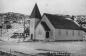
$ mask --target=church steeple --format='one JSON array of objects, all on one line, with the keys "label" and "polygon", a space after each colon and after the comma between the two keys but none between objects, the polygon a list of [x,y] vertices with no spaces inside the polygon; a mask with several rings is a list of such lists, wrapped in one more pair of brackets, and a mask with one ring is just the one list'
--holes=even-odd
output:
[{"label": "church steeple", "polygon": [[41,15],[39,9],[37,5],[37,3],[36,3],[30,16],[30,18],[36,18],[41,19]]}]

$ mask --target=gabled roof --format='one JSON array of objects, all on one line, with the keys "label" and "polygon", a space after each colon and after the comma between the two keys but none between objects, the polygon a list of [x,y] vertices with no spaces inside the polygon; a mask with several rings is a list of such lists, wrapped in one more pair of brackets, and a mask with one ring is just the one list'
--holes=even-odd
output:
[{"label": "gabled roof", "polygon": [[54,27],[56,29],[66,29],[77,30],[81,30],[79,26],[75,24],[72,20],[70,20],[64,19],[67,17],[60,15],[56,15],[44,13],[45,16],[46,14],[46,16],[51,23]]},{"label": "gabled roof", "polygon": [[41,15],[38,7],[36,3],[35,5],[32,12],[30,16],[30,18],[36,18],[41,19]]},{"label": "gabled roof", "polygon": [[46,31],[50,31],[50,29],[45,22],[41,21],[42,26],[43,26]]}]

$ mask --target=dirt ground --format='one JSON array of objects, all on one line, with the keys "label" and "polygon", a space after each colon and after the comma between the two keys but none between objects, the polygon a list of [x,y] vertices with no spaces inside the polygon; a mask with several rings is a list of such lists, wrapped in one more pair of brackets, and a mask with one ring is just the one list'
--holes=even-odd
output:
[{"label": "dirt ground", "polygon": [[27,54],[31,54],[44,53],[51,51],[53,52],[54,51],[62,51],[70,53],[74,53],[72,54],[77,55],[86,56],[86,42],[85,41],[81,42],[83,41],[73,42],[23,42],[19,43],[13,42],[5,42],[1,41],[0,44],[0,50],[8,52],[11,51],[9,50],[14,51],[21,52]]}]

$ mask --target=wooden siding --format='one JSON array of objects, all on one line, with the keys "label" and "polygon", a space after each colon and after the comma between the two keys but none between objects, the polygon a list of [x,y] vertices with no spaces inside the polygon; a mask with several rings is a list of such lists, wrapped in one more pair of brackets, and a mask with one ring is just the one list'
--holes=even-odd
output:
[{"label": "wooden siding", "polygon": [[[62,29],[56,29],[55,34],[55,40],[82,40],[83,38],[83,33],[82,35],[83,31],[75,30]],[[79,33],[79,34],[78,35],[78,33]]]},{"label": "wooden siding", "polygon": [[41,24],[37,24],[39,25],[36,27],[36,34],[35,32],[36,36],[35,39],[40,40],[45,40],[46,36],[45,38],[46,33],[42,25]]}]

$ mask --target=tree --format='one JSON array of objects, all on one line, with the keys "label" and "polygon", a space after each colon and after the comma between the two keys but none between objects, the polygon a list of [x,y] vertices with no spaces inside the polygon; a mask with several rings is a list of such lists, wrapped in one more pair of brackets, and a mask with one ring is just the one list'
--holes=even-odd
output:
[{"label": "tree", "polygon": [[25,31],[24,32],[24,33],[29,35],[30,33],[30,31],[27,27]]},{"label": "tree", "polygon": [[24,40],[23,38],[23,42],[29,34],[30,36],[30,31],[27,27],[24,31],[23,36]]},{"label": "tree", "polygon": [[1,24],[0,26],[0,30],[2,28]]},{"label": "tree", "polygon": [[6,25],[7,32],[9,28],[10,29],[13,27],[10,25]]},{"label": "tree", "polygon": [[9,29],[13,27],[10,25],[6,25],[6,29]]},{"label": "tree", "polygon": [[5,24],[9,23],[9,21],[4,21],[4,25]]}]

